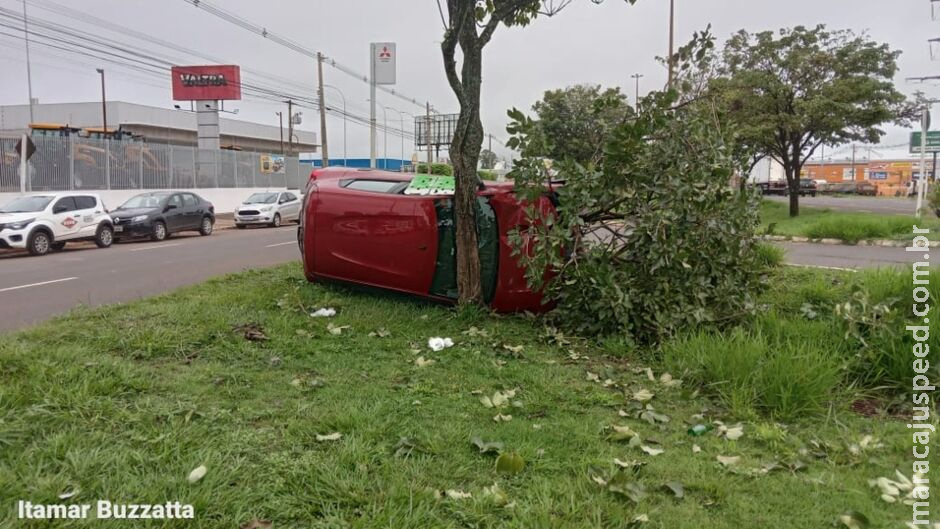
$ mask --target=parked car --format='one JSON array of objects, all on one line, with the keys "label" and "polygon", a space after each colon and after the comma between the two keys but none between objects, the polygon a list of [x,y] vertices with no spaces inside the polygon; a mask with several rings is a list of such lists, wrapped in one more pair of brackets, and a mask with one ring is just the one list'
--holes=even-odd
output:
[{"label": "parked car", "polygon": [[[341,168],[330,168],[313,171],[304,195],[298,239],[306,277],[310,281],[333,280],[391,290],[452,303],[457,297],[455,235],[452,195],[405,194],[414,175],[372,170],[360,171]],[[477,192],[480,211],[477,216],[484,301],[497,311],[543,311],[550,307],[542,302],[542,294],[528,288],[524,273],[508,241],[508,232],[527,223],[525,211],[513,192],[513,184],[486,182]],[[551,194],[547,193],[534,205],[547,215],[554,211]]]},{"label": "parked car", "polygon": [[818,186],[815,180],[811,179],[800,179],[800,189],[799,193],[801,197],[802,196],[809,195],[815,197],[817,194]]},{"label": "parked car", "polygon": [[788,195],[787,182],[782,180],[771,180],[773,181],[758,182],[756,185],[762,195]]},{"label": "parked car", "polygon": [[44,193],[19,197],[4,205],[0,210],[0,248],[25,248],[33,255],[45,255],[51,250],[62,250],[68,242],[88,240],[94,241],[99,248],[107,248],[113,243],[113,231],[111,219],[99,196],[91,193]]},{"label": "parked car", "polygon": [[205,237],[212,233],[215,220],[214,205],[193,192],[169,191],[157,191],[136,195],[115,210],[111,212],[116,240],[139,237],[149,237],[155,241],[162,241],[174,233],[185,231],[197,231]]},{"label": "parked car", "polygon": [[855,183],[855,192],[860,195],[871,196],[876,196],[878,191],[877,185],[867,181],[860,181]]},{"label": "parked car", "polygon": [[237,207],[234,213],[235,226],[240,229],[250,225],[268,225],[274,227],[279,227],[283,221],[299,221],[301,202],[299,198],[295,193],[287,191],[273,192],[255,193],[248,197],[241,205]]}]

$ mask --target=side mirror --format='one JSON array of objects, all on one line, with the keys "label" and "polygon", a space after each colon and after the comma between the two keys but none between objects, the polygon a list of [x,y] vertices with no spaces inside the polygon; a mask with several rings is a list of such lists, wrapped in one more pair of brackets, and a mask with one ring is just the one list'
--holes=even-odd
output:
[{"label": "side mirror", "polygon": [[167,212],[174,209],[177,209],[178,206],[175,204],[167,204],[164,209],[164,212]]}]

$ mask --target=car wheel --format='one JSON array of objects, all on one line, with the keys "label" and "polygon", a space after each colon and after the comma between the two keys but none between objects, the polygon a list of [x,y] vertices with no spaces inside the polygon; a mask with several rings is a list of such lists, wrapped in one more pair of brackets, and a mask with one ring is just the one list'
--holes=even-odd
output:
[{"label": "car wheel", "polygon": [[47,254],[50,250],[52,246],[52,240],[50,235],[44,231],[34,231],[29,237],[27,243],[27,248],[30,254],[36,256],[41,256]]},{"label": "car wheel", "polygon": [[60,251],[64,249],[67,243],[63,242],[55,242],[51,244],[51,249],[55,251]]},{"label": "car wheel", "polygon": [[111,246],[113,242],[113,228],[107,225],[103,225],[98,228],[95,239],[95,243],[98,248],[107,248]]},{"label": "car wheel", "polygon": [[276,213],[273,218],[272,221],[271,226],[276,228],[281,226],[281,218],[279,213]]},{"label": "car wheel", "polygon": [[206,236],[211,235],[213,230],[213,226],[212,219],[206,215],[202,220],[200,227],[199,232],[202,236]]},{"label": "car wheel", "polygon": [[151,239],[154,241],[164,241],[167,237],[167,232],[165,224],[161,220],[154,223],[152,230]]}]

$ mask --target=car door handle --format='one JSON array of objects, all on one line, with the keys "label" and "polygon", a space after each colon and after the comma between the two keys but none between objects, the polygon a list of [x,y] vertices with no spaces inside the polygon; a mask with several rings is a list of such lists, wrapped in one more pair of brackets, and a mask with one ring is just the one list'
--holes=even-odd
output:
[{"label": "car door handle", "polygon": [[421,244],[423,245],[419,245],[418,248],[421,251],[426,251],[428,247],[426,246],[428,245]]}]

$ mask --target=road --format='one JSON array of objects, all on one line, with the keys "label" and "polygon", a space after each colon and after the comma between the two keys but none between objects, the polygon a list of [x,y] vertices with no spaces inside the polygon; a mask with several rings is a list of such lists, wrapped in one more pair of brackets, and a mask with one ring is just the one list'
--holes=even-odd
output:
[{"label": "road", "polygon": [[780,242],[776,244],[786,250],[786,263],[808,266],[857,269],[862,268],[885,267],[909,267],[911,263],[924,260],[925,252],[908,252],[902,247],[857,246],[843,245],[825,245],[821,244]]},{"label": "road", "polygon": [[[912,198],[892,197],[844,196],[827,196],[819,195],[815,197],[805,196],[799,199],[800,206],[823,208],[827,208],[835,210],[887,214],[896,214],[913,215],[916,201]],[[788,203],[788,197],[768,195],[765,199],[784,203]]]},{"label": "road", "polygon": [[251,268],[271,266],[299,259],[295,225],[278,228],[261,228],[241,230],[222,229],[205,238],[197,234],[178,234],[160,243],[145,241],[116,244],[107,249],[98,249],[88,243],[69,245],[64,250],[41,257],[31,257],[23,253],[4,252],[0,259],[0,331],[7,331],[35,324],[82,304],[90,306],[123,302],[158,294],[183,286],[197,283],[212,277]]},{"label": "road", "polygon": [[[218,230],[208,238],[189,234],[176,235],[160,244],[146,241],[117,244],[108,249],[96,249],[93,244],[74,244],[62,251],[42,257],[30,257],[22,253],[5,252],[0,257],[0,332],[27,327],[68,311],[78,305],[92,306],[129,301],[166,292],[179,287],[194,284],[212,277],[251,268],[265,267],[299,260],[295,226],[276,229]],[[786,243],[776,243],[787,250],[786,262],[802,265],[842,268],[859,268],[885,266],[907,266],[924,255],[919,252],[907,252],[902,248]]]}]

